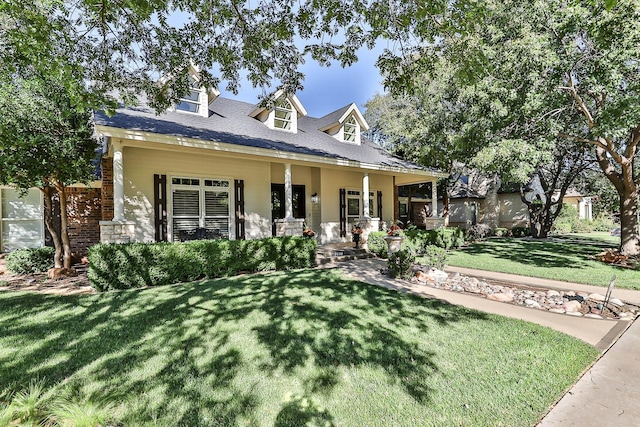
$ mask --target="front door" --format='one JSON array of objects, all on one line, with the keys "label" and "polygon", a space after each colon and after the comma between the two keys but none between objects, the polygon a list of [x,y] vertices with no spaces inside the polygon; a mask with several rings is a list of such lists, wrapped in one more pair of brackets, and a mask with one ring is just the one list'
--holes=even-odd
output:
[{"label": "front door", "polygon": [[[285,218],[285,191],[284,184],[271,184],[271,200],[272,222],[272,235],[276,236],[276,220]],[[305,187],[304,185],[292,185],[293,218],[306,218]]]}]

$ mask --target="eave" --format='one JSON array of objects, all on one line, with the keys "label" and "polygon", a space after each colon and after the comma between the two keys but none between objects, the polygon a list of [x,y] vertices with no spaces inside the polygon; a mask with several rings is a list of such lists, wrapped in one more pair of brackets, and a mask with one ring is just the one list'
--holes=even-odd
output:
[{"label": "eave", "polygon": [[96,129],[99,134],[114,139],[120,139],[123,146],[141,146],[145,143],[160,144],[164,150],[176,150],[182,148],[188,148],[208,150],[218,153],[230,155],[239,155],[322,165],[330,167],[362,169],[366,170],[384,172],[388,174],[397,174],[410,175],[416,177],[406,182],[425,182],[419,177],[440,178],[448,177],[448,174],[441,172],[404,168],[363,162],[341,158],[324,157],[307,154],[289,152],[282,150],[245,146],[227,143],[220,141],[206,140],[134,130],[124,129],[101,125],[96,125]]}]

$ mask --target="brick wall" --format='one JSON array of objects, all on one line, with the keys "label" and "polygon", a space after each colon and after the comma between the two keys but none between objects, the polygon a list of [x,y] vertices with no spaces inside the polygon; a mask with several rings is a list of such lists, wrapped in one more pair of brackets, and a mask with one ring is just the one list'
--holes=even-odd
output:
[{"label": "brick wall", "polygon": [[102,221],[112,221],[114,214],[113,191],[113,163],[112,159],[103,157],[102,160],[102,194],[101,198],[102,212]]},{"label": "brick wall", "polygon": [[77,258],[86,255],[88,247],[92,245],[100,242],[100,231],[99,222],[102,218],[102,212],[101,208],[102,202],[101,188],[70,187],[66,189],[68,209],[68,232],[71,244],[72,251]]}]

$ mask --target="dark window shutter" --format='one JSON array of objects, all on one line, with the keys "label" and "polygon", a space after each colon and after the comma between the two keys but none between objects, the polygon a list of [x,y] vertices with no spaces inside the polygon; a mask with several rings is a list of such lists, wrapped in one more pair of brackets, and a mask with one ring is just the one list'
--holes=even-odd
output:
[{"label": "dark window shutter", "polygon": [[162,175],[154,174],[154,194],[155,234],[155,241],[167,241],[167,184],[166,175]]},{"label": "dark window shutter", "polygon": [[245,240],[246,237],[245,232],[245,210],[244,187],[244,180],[235,180],[234,184],[235,192],[235,230],[236,240]]},{"label": "dark window shutter", "polygon": [[339,201],[340,209],[340,237],[346,237],[346,224],[347,220],[346,215],[346,189],[341,188],[340,191],[340,197]]},{"label": "dark window shutter", "polygon": [[382,219],[383,210],[382,199],[382,191],[377,191],[377,215],[379,219]]}]

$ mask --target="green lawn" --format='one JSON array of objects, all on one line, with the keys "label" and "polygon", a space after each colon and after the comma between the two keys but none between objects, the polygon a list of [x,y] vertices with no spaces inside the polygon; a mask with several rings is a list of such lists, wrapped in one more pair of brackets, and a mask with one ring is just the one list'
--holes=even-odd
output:
[{"label": "green lawn", "polygon": [[198,426],[287,426],[310,425],[370,426],[531,426],[597,356],[599,351],[585,343],[546,328],[351,281],[331,270],[307,270],[294,272],[255,275],[172,286],[83,296],[56,296],[8,292],[0,294],[0,390],[20,388],[34,378],[44,378],[57,395],[96,400],[107,398],[118,404],[117,416],[123,425]]},{"label": "green lawn", "polygon": [[448,265],[500,272],[601,286],[607,286],[614,274],[617,276],[616,287],[632,289],[640,289],[640,270],[608,265],[590,258],[594,255],[616,245],[610,236],[600,232],[582,235],[566,235],[552,241],[544,240],[540,241],[513,238],[493,239],[475,243],[466,248],[450,251]]}]

